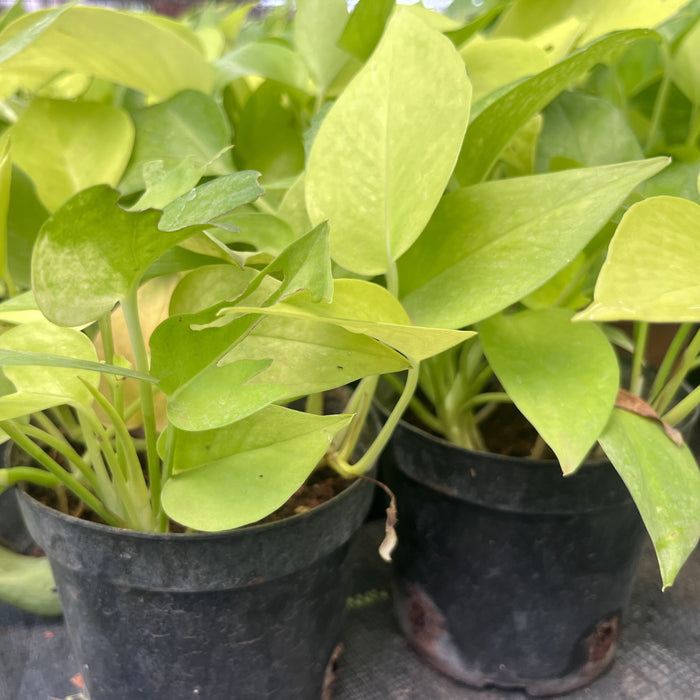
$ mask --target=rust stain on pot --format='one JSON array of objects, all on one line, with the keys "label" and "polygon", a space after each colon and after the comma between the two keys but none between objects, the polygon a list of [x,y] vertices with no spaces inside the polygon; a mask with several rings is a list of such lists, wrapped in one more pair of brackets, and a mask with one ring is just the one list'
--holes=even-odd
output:
[{"label": "rust stain on pot", "polygon": [[421,648],[428,649],[434,645],[445,633],[445,619],[433,601],[418,588],[414,586],[406,586],[406,598],[408,617],[413,639]]},{"label": "rust stain on pot", "polygon": [[616,616],[608,620],[598,623],[593,631],[587,640],[587,660],[589,663],[602,661],[607,657],[618,636],[619,630],[619,617]]},{"label": "rust stain on pot", "polygon": [[344,649],[342,643],[339,643],[334,649],[326,667],[322,690],[321,700],[331,700],[333,685],[337,676],[337,667],[338,661]]}]

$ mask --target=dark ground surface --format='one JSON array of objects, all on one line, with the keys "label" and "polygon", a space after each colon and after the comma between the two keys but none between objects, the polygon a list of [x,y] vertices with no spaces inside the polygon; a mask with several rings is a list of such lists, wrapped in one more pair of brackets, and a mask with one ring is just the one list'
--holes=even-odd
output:
[{"label": "dark ground surface", "polygon": [[[649,545],[645,551],[633,591],[617,661],[609,672],[586,689],[565,696],[574,700],[700,700],[700,550],[696,550],[671,589],[662,594],[655,557]],[[527,697],[518,691],[475,690],[455,683],[422,664],[406,645],[394,622],[388,590],[388,568],[375,553],[382,534],[383,522],[372,522],[360,532],[352,557],[352,596],[342,641],[344,646],[333,695],[334,700],[518,700]],[[37,617],[0,605],[0,700],[47,700],[51,698],[81,697],[73,679],[78,669],[72,658],[64,627],[60,620]]]}]

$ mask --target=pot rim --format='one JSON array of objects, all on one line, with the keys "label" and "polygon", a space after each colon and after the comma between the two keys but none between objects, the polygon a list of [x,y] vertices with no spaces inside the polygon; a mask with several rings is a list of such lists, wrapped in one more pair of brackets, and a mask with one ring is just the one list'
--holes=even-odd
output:
[{"label": "pot rim", "polygon": [[225,530],[184,533],[169,532],[165,533],[143,531],[117,527],[98,522],[83,519],[60,511],[41,502],[29,494],[22,488],[16,487],[18,497],[30,501],[33,506],[70,525],[80,524],[87,529],[105,533],[109,532],[113,533],[118,532],[136,539],[144,539],[168,541],[193,541],[207,539],[225,539],[229,540],[238,533],[249,535],[276,528],[287,527],[291,524],[312,518],[314,513],[321,512],[351,496],[345,495],[355,491],[364,480],[356,476],[347,487],[329,499],[305,512],[296,514],[268,523],[257,522]]}]

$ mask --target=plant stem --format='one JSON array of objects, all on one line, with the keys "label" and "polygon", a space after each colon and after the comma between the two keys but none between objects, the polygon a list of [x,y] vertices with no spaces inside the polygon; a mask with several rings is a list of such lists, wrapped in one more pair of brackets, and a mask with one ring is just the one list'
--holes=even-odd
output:
[{"label": "plant stem", "polygon": [[656,375],[649,395],[649,399],[652,404],[657,400],[658,396],[667,380],[669,375],[686,340],[692,328],[693,324],[689,323],[684,323],[679,328],[672,340]]},{"label": "plant stem", "polygon": [[[80,412],[78,416],[82,430],[88,455],[90,459],[91,465],[99,486],[96,490],[102,501],[112,510],[121,514],[119,501],[103,459],[103,455],[107,456],[105,451],[107,447],[106,441],[103,439],[104,450],[101,450],[98,438],[99,431],[92,430],[89,419],[90,415],[86,408],[85,412]],[[102,429],[100,422],[95,418],[95,422]]]},{"label": "plant stem", "polygon": [[324,409],[324,397],[322,392],[318,392],[313,394],[309,394],[306,398],[305,405],[305,412],[317,415],[323,415]]},{"label": "plant stem", "polygon": [[662,420],[671,425],[676,425],[694,410],[700,403],[700,387],[696,387],[695,389],[671,409],[666,414],[662,416]]},{"label": "plant stem", "polygon": [[358,462],[353,465],[349,465],[346,460],[340,459],[338,455],[330,455],[330,464],[339,470],[356,476],[367,472],[377,459],[386,445],[417,387],[420,363],[412,361],[412,365],[408,370],[406,384],[402,393],[381,430],[372,444]]},{"label": "plant stem", "polygon": [[694,336],[683,353],[679,366],[670,378],[660,393],[653,406],[659,414],[664,413],[675,396],[683,381],[687,373],[700,353],[700,330]]},{"label": "plant stem", "polygon": [[655,100],[650,124],[645,146],[645,152],[648,154],[651,150],[656,140],[657,135],[667,105],[671,80],[670,61],[668,48],[664,42],[660,47],[663,69],[663,73],[660,85]]},{"label": "plant stem", "polygon": [[[427,407],[418,397],[414,395],[409,403],[409,408],[418,420],[423,423],[426,428],[444,436],[444,427],[440,421]],[[385,378],[399,394],[403,391],[404,386],[394,375],[387,375]]]},{"label": "plant stem", "polygon": [[[147,464],[151,494],[152,511],[157,523],[165,529],[167,525],[167,520],[161,508],[161,493],[162,485],[160,461],[157,452],[157,434],[152,386],[147,382],[139,381],[142,414],[147,448]],[[122,307],[133,351],[136,370],[145,374],[149,373],[149,361],[138,313],[138,286],[134,285],[127,296],[122,302]]]},{"label": "plant stem", "polygon": [[70,490],[106,523],[118,527],[122,524],[112,513],[108,511],[96,496],[85,487],[71,474],[64,469],[22,432],[23,427],[10,420],[0,421],[0,426],[13,441],[31,457],[53,475]]},{"label": "plant stem", "polygon": [[394,297],[398,298],[399,292],[399,285],[398,270],[396,262],[390,254],[388,250],[387,260],[386,283],[387,289]]},{"label": "plant stem", "polygon": [[23,482],[33,483],[40,486],[48,488],[55,488],[60,483],[57,477],[43,469],[25,466],[17,466],[4,469],[0,469],[0,490],[17,484]]},{"label": "plant stem", "polygon": [[99,491],[99,485],[95,473],[85,461],[62,436],[58,437],[29,423],[23,427],[24,434],[33,439],[44,443],[60,454],[67,460],[70,465],[75,467],[94,491]]},{"label": "plant stem", "polygon": [[644,381],[643,372],[643,367],[648,337],[649,325],[647,322],[635,322],[633,327],[634,329],[634,348],[630,381],[630,390],[632,394],[641,395]]}]

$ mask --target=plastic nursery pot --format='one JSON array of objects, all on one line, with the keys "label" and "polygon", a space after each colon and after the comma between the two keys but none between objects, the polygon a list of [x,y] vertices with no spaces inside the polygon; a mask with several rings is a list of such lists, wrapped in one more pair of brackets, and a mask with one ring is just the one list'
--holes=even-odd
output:
[{"label": "plastic nursery pot", "polygon": [[63,608],[67,627],[91,700],[180,700],[198,698],[209,700],[267,699],[320,700],[327,666],[337,643],[347,598],[341,572],[351,536],[362,523],[371,501],[372,485],[359,479],[336,497],[306,513],[271,523],[215,534],[147,534],[113,528],[63,515],[20,492],[20,505],[31,534],[48,555]]},{"label": "plastic nursery pot", "polygon": [[[27,529],[18,506],[15,487],[0,492],[0,545],[20,553],[28,553],[35,549],[35,545]],[[0,468],[9,466],[10,442],[0,443]]]},{"label": "plastic nursery pot", "polygon": [[398,546],[394,554],[394,603],[400,626],[409,642],[422,658],[444,673],[469,685],[520,688],[533,695],[559,694],[583,686],[605,671],[613,660],[622,617],[646,535],[636,508],[615,469],[607,462],[587,463],[565,479],[557,462],[536,461],[465,450],[404,423],[396,431],[383,464],[389,484],[395,491],[398,504]]}]

